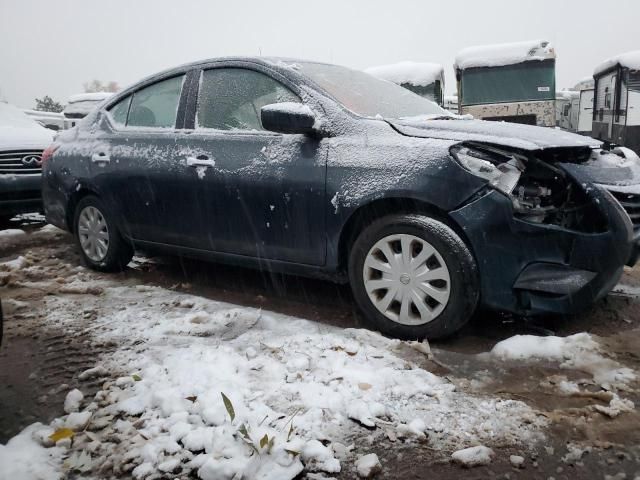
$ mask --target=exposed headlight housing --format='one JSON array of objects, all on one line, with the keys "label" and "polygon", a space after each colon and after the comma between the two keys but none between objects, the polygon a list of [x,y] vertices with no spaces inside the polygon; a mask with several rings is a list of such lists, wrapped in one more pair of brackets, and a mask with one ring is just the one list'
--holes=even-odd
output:
[{"label": "exposed headlight housing", "polygon": [[489,148],[472,147],[465,145],[458,145],[451,148],[451,154],[461,165],[464,169],[477,176],[486,179],[491,186],[508,195],[512,193],[525,169],[523,162],[517,158],[512,154],[495,149]]}]

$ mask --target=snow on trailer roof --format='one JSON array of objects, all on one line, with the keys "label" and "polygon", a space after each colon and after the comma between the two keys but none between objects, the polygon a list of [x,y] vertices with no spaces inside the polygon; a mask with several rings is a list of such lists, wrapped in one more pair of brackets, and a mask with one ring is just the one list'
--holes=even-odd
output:
[{"label": "snow on trailer roof", "polygon": [[594,76],[595,76],[618,65],[624,68],[627,68],[631,70],[640,70],[640,50],[635,50],[612,57],[606,60],[596,67],[594,71]]},{"label": "snow on trailer roof", "polygon": [[468,68],[483,67],[502,66],[515,64],[533,60],[538,60],[540,61],[555,58],[555,51],[551,44],[545,40],[533,40],[528,41],[469,47],[459,52],[455,59],[454,67],[458,70],[463,70]]},{"label": "snow on trailer roof", "polygon": [[442,65],[436,63],[420,62],[404,61],[399,63],[377,66],[366,69],[365,72],[378,78],[389,81],[396,84],[408,84],[416,86],[427,86],[443,78],[444,70]]}]

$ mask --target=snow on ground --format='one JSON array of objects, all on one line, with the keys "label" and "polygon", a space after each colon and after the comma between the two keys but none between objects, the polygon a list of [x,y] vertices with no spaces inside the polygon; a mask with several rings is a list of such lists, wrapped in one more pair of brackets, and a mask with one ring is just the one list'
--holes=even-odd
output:
[{"label": "snow on ground", "polygon": [[[211,300],[158,287],[134,284],[135,279],[102,275],[63,262],[48,274],[31,251],[0,264],[0,271],[12,285],[34,287],[49,293],[42,298],[41,312],[46,312],[46,325],[99,345],[110,345],[115,351],[96,359],[96,366],[78,373],[78,378],[96,378],[105,380],[95,396],[76,390],[67,393],[64,415],[46,426],[35,424],[0,448],[0,478],[40,479],[59,478],[72,470],[87,478],[111,478],[126,474],[142,479],[191,476],[206,479],[292,479],[302,471],[333,475],[343,471],[362,472],[378,468],[370,453],[370,445],[425,444],[446,459],[452,452],[477,447],[452,457],[465,466],[475,462],[473,453],[488,453],[491,446],[516,445],[523,452],[543,438],[547,420],[524,403],[458,390],[450,380],[428,372],[429,345],[390,340],[367,330],[343,329],[276,313]],[[587,374],[591,383],[601,385],[608,405],[593,405],[594,410],[612,418],[635,407],[609,389],[622,388],[636,377],[634,372],[618,363],[595,337],[584,333],[565,337],[516,336],[498,343],[492,351],[483,355],[497,361],[521,362],[544,361]],[[582,382],[564,379],[556,385],[566,395],[581,394]],[[58,230],[45,228],[38,234],[55,235]],[[29,457],[29,462],[4,461]],[[60,268],[69,273],[61,279]]]},{"label": "snow on ground", "polygon": [[529,335],[518,335],[500,342],[492,349],[491,354],[503,360],[526,360],[530,359],[558,361],[561,368],[579,371],[590,375],[593,380],[587,379],[577,382],[570,382],[565,380],[558,382],[557,387],[561,394],[580,396],[589,395],[589,392],[581,390],[578,384],[595,384],[602,388],[609,402],[608,406],[598,405],[592,406],[596,411],[613,418],[624,412],[632,411],[635,407],[634,403],[630,400],[621,398],[615,391],[619,390],[623,391],[627,390],[627,386],[637,378],[633,370],[622,365],[605,352],[595,337],[587,333],[580,333],[565,337],[550,336],[544,337]]},{"label": "snow on ground", "polygon": [[[53,431],[74,437],[60,439],[56,448],[41,451],[24,469],[57,466],[59,472],[71,470],[106,478],[128,472],[135,478],[150,478],[155,474],[195,475],[204,479],[292,479],[303,470],[331,473],[355,469],[356,453],[354,446],[387,441],[423,442],[446,455],[457,449],[483,443],[518,444],[526,448],[542,437],[546,420],[522,402],[458,392],[450,381],[435,375],[401,355],[406,344],[366,330],[342,329],[270,312],[210,300],[157,287],[118,284],[117,279],[96,281],[96,274],[76,267],[67,283],[58,289],[70,293],[45,296],[43,300],[49,326],[75,334],[90,335],[94,342],[118,346],[116,352],[98,360],[93,375],[106,376],[102,389],[92,398],[73,392],[68,398],[68,414],[55,420],[48,426],[33,427],[4,448],[5,452],[36,437],[46,446]],[[38,265],[22,269],[35,279]],[[96,312],[96,320],[89,322],[84,318],[87,310]],[[14,478],[39,478],[24,470]],[[83,285],[83,289],[69,289],[69,285]],[[44,288],[44,280],[31,282]],[[429,352],[427,345],[414,350]]]},{"label": "snow on ground", "polygon": [[608,389],[627,384],[637,378],[632,370],[603,355],[600,345],[589,333],[580,333],[565,337],[550,336],[544,337],[529,335],[517,335],[496,344],[492,350],[492,354],[502,359],[512,359],[521,360],[530,358],[547,359],[561,362],[560,366],[564,368],[583,371],[592,375],[595,382]]},{"label": "snow on ground", "polygon": [[5,230],[0,230],[0,242],[4,239],[10,239],[23,236],[27,234],[23,230],[17,229],[3,229]]},{"label": "snow on ground", "polygon": [[47,449],[38,443],[34,437],[34,433],[43,428],[42,424],[37,423],[28,427],[12,439],[5,445],[0,445],[0,479],[28,480],[32,479],[43,480],[56,480],[60,479],[61,462],[64,452],[62,448],[56,447]]}]

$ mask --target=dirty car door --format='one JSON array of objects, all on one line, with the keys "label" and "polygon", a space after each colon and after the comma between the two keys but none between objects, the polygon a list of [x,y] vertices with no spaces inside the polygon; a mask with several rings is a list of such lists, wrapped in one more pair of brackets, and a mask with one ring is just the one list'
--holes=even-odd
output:
[{"label": "dirty car door", "polygon": [[265,105],[280,102],[301,101],[299,97],[281,83],[265,73],[247,69],[226,67],[203,70],[200,82],[196,117],[189,144],[193,152],[189,161],[198,174],[203,187],[203,209],[208,224],[201,240],[204,248],[215,251],[262,258],[317,265],[323,264],[325,257],[324,209],[325,191],[326,153],[319,140],[302,135],[285,135],[264,131],[260,121],[260,108]]}]

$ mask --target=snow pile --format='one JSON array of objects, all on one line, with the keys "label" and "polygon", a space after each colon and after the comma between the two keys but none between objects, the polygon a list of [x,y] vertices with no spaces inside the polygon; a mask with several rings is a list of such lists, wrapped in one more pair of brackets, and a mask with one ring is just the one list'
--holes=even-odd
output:
[{"label": "snow pile", "polygon": [[520,63],[527,61],[536,60],[540,61],[555,58],[555,53],[554,49],[548,41],[542,40],[527,41],[480,46],[469,47],[460,51],[456,57],[454,65],[455,69],[463,70],[468,68],[504,66]]},{"label": "snow pile", "polygon": [[631,70],[640,70],[640,50],[635,50],[612,57],[606,60],[597,66],[594,71],[594,77],[605,71],[618,65]]},{"label": "snow pile", "polygon": [[599,344],[589,333],[580,333],[565,337],[550,336],[544,337],[529,335],[518,335],[502,341],[495,345],[490,353],[504,360],[522,360],[531,358],[552,360],[561,362],[560,367],[570,369],[583,371],[592,375],[595,382],[606,388],[610,388],[620,385],[625,385],[637,378],[633,371],[610,358],[605,357]]},{"label": "snow pile", "polygon": [[0,479],[33,480],[61,480],[63,476],[61,470],[63,449],[55,447],[46,449],[34,437],[36,432],[42,428],[42,424],[36,423],[25,429],[18,435],[14,437],[5,445],[0,445]]},{"label": "snow pile", "polygon": [[362,456],[358,459],[355,464],[357,473],[361,478],[371,478],[382,470],[382,467],[379,460],[377,455],[374,453]]},{"label": "snow pile", "polygon": [[376,77],[399,85],[406,84],[417,86],[427,86],[438,80],[443,80],[444,72],[442,65],[434,63],[403,61],[398,63],[368,68],[365,72]]},{"label": "snow pile", "polygon": [[83,393],[77,389],[72,389],[67,395],[65,399],[64,406],[64,411],[67,413],[77,412],[80,408],[81,403],[84,397]]},{"label": "snow pile", "polygon": [[493,450],[485,446],[480,445],[456,451],[451,456],[454,462],[466,467],[471,467],[488,465],[491,461],[494,454]]},{"label": "snow pile", "polygon": [[[586,333],[579,333],[568,337],[519,335],[500,342],[492,349],[491,354],[503,360],[522,360],[529,359],[548,360],[560,362],[559,367],[588,373],[593,377],[593,381],[585,380],[578,383],[595,383],[602,387],[601,400],[610,402],[605,406],[596,404],[591,407],[604,415],[614,418],[625,412],[633,411],[636,405],[630,400],[621,398],[612,390],[617,389],[624,391],[628,390],[628,384],[636,379],[634,371],[605,356],[601,345],[590,335]],[[564,395],[573,396],[594,396],[594,393],[581,391],[577,383],[569,382],[565,378],[557,384],[558,391]]]},{"label": "snow pile", "polygon": [[[7,271],[12,272],[27,267],[30,263],[24,256],[20,256],[16,258],[16,259],[0,263],[0,272]],[[18,231],[22,232],[21,230]]]},{"label": "snow pile", "polygon": [[[107,476],[130,472],[137,479],[164,472],[207,479],[243,478],[292,479],[303,470],[333,474],[342,471],[344,462],[355,462],[352,444],[358,445],[367,438],[377,441],[429,442],[429,447],[442,452],[475,443],[494,441],[525,445],[543,437],[540,431],[547,423],[522,402],[467,395],[456,391],[454,385],[404,358],[400,353],[411,346],[366,330],[340,329],[282,315],[216,302],[155,287],[103,286],[103,294],[89,297],[100,313],[88,330],[98,342],[115,342],[121,348],[99,363],[112,374],[93,399],[84,399],[85,409],[53,421],[51,429],[69,428],[76,432],[67,454],[77,468]],[[45,299],[51,325],[69,329],[74,325],[73,298],[54,296]],[[80,272],[75,280],[92,286],[89,276]],[[57,446],[71,443],[62,439]]]}]

